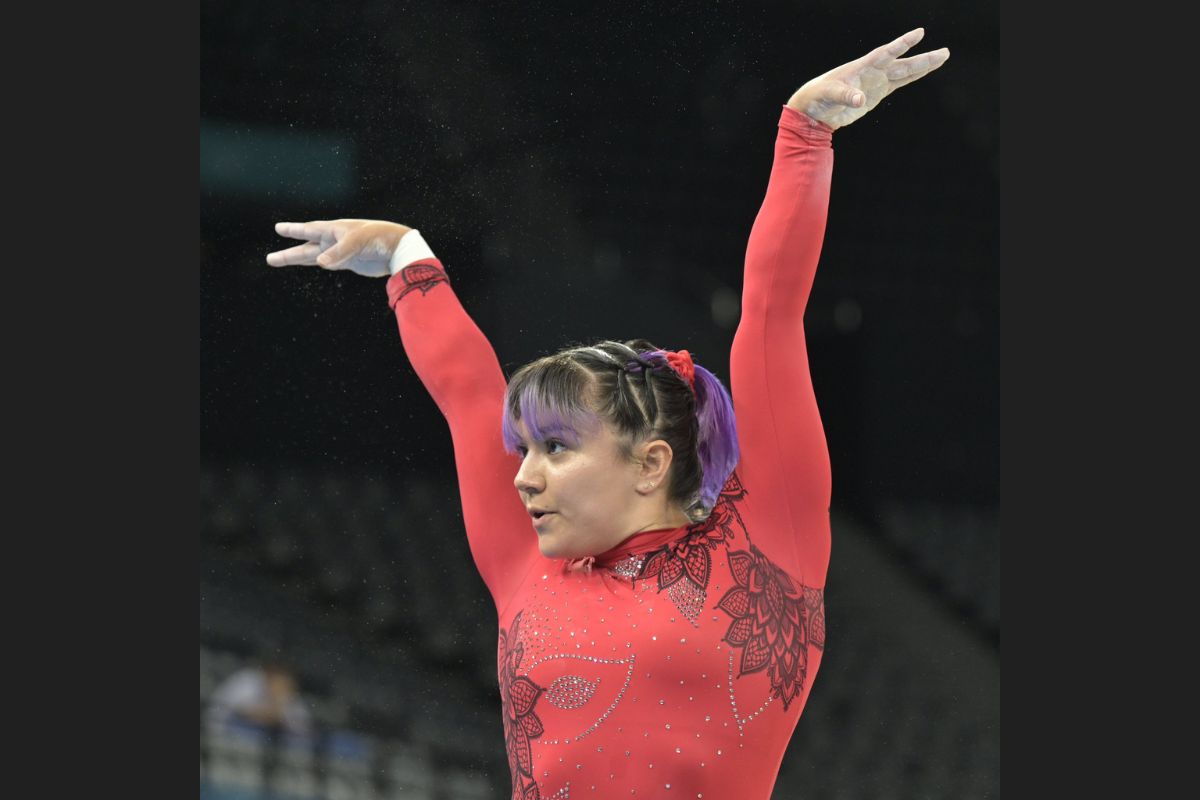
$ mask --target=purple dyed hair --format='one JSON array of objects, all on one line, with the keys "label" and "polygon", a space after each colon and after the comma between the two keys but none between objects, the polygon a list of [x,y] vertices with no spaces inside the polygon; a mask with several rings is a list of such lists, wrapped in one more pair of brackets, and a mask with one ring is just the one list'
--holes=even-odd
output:
[{"label": "purple dyed hair", "polygon": [[616,432],[623,456],[632,459],[634,445],[658,437],[670,444],[673,454],[668,493],[695,523],[708,517],[721,489],[739,460],[739,449],[731,397],[718,378],[699,364],[694,364],[695,391],[666,363],[665,352],[645,340],[635,339],[623,343],[609,340],[568,348],[525,365],[516,371],[508,382],[502,422],[502,438],[506,450],[515,454],[521,438],[516,426],[522,420],[536,442],[555,437],[575,445],[606,423]]}]

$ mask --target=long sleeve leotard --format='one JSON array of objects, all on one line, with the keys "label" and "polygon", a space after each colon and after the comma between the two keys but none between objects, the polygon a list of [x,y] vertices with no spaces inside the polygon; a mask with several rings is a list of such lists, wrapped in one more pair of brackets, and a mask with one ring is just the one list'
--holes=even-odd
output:
[{"label": "long sleeve leotard", "polygon": [[828,452],[809,373],[803,319],[824,236],[833,158],[831,128],[785,106],[781,112],[767,193],[751,230],[745,257],[742,314],[730,354],[731,385],[741,456],[711,515],[703,523],[636,534],[596,560],[591,570],[573,570],[540,554],[531,521],[513,484],[520,461],[501,446],[501,413],[506,381],[489,341],[462,309],[440,260],[428,255],[402,267],[386,284],[407,357],[449,424],[470,552],[498,613],[498,677],[513,798],[769,798],[787,745],[811,690],[824,648],[824,587],[830,551],[829,503],[831,488]]}]

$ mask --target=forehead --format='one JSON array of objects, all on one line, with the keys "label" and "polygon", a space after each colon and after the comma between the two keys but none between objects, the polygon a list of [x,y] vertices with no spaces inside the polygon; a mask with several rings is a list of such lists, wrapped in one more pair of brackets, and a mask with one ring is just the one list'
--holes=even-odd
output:
[{"label": "forehead", "polygon": [[604,420],[594,415],[581,416],[576,420],[564,419],[551,415],[532,414],[520,419],[509,420],[508,430],[512,445],[545,442],[551,439],[558,439],[575,448],[611,450],[619,446],[619,438],[615,430]]},{"label": "forehead", "polygon": [[543,441],[553,438],[562,439],[573,444],[581,444],[587,441],[601,437],[608,433],[607,428],[597,420],[590,420],[591,424],[583,420],[575,421],[552,417],[544,417],[530,416],[528,425],[526,417],[513,422],[514,433],[523,442]]}]

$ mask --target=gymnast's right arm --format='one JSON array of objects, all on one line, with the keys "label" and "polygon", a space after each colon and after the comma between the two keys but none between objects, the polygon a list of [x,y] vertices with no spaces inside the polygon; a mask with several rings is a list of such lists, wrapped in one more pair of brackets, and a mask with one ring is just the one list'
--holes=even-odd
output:
[{"label": "gymnast's right arm", "polygon": [[388,301],[395,315],[404,349],[414,369],[447,421],[451,433],[465,525],[473,559],[499,610],[537,549],[528,517],[512,483],[519,464],[517,457],[504,452],[500,431],[506,382],[491,344],[463,308],[451,287],[445,269],[416,230],[393,222],[346,219],[303,223],[277,223],[278,234],[307,242],[266,256],[270,265],[314,264],[326,269],[347,269],[369,277],[390,276],[386,285]]}]

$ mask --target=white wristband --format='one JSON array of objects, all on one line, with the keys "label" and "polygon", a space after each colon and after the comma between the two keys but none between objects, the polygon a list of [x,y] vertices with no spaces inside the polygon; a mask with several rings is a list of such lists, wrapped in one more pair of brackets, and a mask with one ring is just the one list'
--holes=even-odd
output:
[{"label": "white wristband", "polygon": [[420,260],[435,257],[432,251],[417,229],[411,229],[401,239],[391,257],[389,264],[389,271],[393,275],[406,266]]}]

